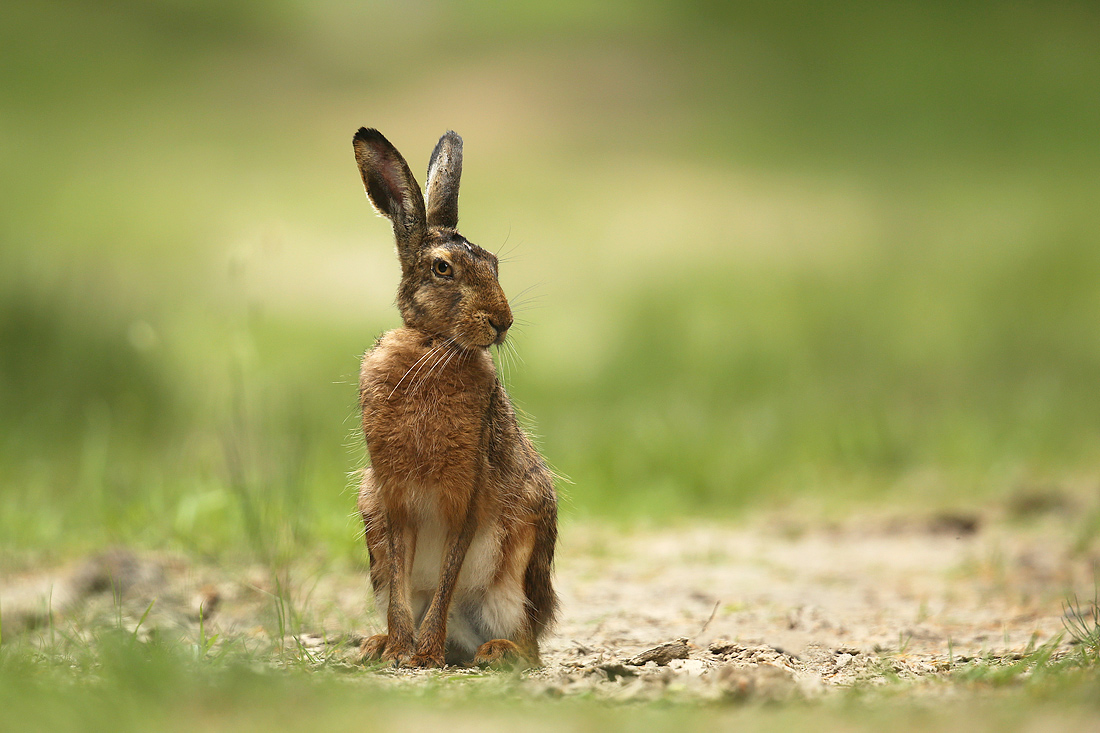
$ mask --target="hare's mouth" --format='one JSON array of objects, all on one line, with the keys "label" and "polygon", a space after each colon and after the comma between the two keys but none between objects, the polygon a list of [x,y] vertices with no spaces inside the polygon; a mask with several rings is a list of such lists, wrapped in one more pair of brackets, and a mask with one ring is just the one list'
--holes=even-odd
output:
[{"label": "hare's mouth", "polygon": [[500,345],[505,339],[505,335],[492,331],[492,328],[471,333],[462,334],[453,339],[454,343],[464,349],[472,350],[477,349],[486,349],[496,345]]},{"label": "hare's mouth", "polygon": [[496,334],[495,336],[488,336],[485,338],[479,340],[474,344],[479,348],[483,348],[487,349],[496,346],[500,346],[504,344],[506,340],[506,333],[501,332]]},{"label": "hare's mouth", "polygon": [[511,318],[506,315],[504,319],[483,314],[474,322],[468,324],[469,328],[465,332],[461,340],[466,342],[468,348],[488,348],[492,346],[499,346],[504,343],[512,323]]},{"label": "hare's mouth", "polygon": [[507,341],[507,329],[497,331],[489,337],[489,342],[485,344],[486,349],[493,346],[501,346]]},{"label": "hare's mouth", "polygon": [[510,314],[507,314],[503,317],[499,317],[495,318],[491,317],[487,319],[492,338],[491,345],[501,346],[507,338],[507,334],[513,322]]}]

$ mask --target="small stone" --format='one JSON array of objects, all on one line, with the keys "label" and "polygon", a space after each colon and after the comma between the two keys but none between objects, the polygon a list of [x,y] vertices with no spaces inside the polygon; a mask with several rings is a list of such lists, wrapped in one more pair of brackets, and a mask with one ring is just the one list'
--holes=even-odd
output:
[{"label": "small stone", "polygon": [[626,662],[630,665],[641,666],[651,661],[661,666],[667,665],[672,659],[686,659],[689,654],[688,638],[681,638],[675,641],[665,643],[643,652]]},{"label": "small stone", "polygon": [[305,633],[293,638],[304,648],[313,649],[318,649],[326,646],[326,640],[324,636],[316,633]]},{"label": "small stone", "polygon": [[614,681],[619,678],[633,677],[637,675],[636,671],[625,666],[619,663],[605,663],[592,668],[597,674],[601,674],[606,677],[609,681]]},{"label": "small stone", "polygon": [[731,653],[740,651],[745,648],[741,645],[725,639],[716,639],[709,645],[708,649],[713,655],[723,656]]}]

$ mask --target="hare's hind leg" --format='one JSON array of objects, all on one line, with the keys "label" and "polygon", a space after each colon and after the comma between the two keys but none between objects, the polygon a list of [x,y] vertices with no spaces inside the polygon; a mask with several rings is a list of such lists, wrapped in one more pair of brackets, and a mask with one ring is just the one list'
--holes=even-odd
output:
[{"label": "hare's hind leg", "polygon": [[364,524],[366,542],[370,559],[370,574],[377,610],[387,614],[387,634],[379,634],[368,638],[360,645],[360,659],[364,661],[382,660],[402,663],[412,655],[414,640],[414,628],[409,601],[409,574],[411,567],[415,534],[404,522],[390,522],[374,482],[372,469],[368,467],[364,470],[358,498],[358,505]]},{"label": "hare's hind leg", "polygon": [[511,641],[504,639],[494,639],[482,645],[475,658],[475,663],[487,666],[512,666],[521,661],[528,666],[540,667],[539,638],[553,625],[559,601],[552,585],[552,566],[557,537],[557,506],[549,474],[539,476],[537,481],[531,485],[536,497],[533,515],[523,534],[522,552],[515,553],[514,557],[521,563],[514,567],[513,573],[522,567],[522,581],[517,578],[512,583],[522,583],[522,620]]},{"label": "hare's hind leg", "polygon": [[359,662],[364,663],[382,661],[388,637],[388,634],[376,634],[365,639],[360,643],[359,652]]},{"label": "hare's hind leg", "polygon": [[484,643],[480,646],[474,659],[474,665],[494,669],[512,669],[518,666],[527,667],[536,667],[540,665],[536,643],[533,659],[529,652],[525,653],[517,643],[507,639],[494,639]]},{"label": "hare's hind leg", "polygon": [[557,503],[551,479],[548,472],[540,476],[535,488],[538,498],[534,507],[534,544],[524,572],[523,588],[526,599],[526,627],[529,631],[537,649],[537,642],[555,623],[559,604],[559,600],[553,586],[553,564],[557,538]]},{"label": "hare's hind leg", "polygon": [[504,560],[493,585],[487,589],[480,608],[482,622],[490,637],[478,647],[473,660],[474,664],[493,668],[532,667],[541,666],[536,629],[531,622],[530,608],[531,600],[526,588],[526,578],[539,541],[537,523],[523,523],[514,527],[505,540],[501,549]]}]

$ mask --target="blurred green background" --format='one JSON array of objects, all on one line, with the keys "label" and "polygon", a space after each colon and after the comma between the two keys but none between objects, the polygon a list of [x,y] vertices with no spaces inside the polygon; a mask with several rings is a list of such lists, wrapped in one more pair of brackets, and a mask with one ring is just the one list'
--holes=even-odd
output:
[{"label": "blurred green background", "polygon": [[625,520],[728,516],[759,508],[825,513],[856,504],[975,506],[1033,485],[1096,493],[1100,468],[1100,7],[1091,2],[678,2],[667,0],[550,3],[143,0],[113,3],[10,0],[0,32],[0,559],[76,553],[113,543],[176,548],[214,557],[234,552],[361,554],[350,473],[365,462],[355,407],[358,358],[378,334],[400,322],[392,301],[399,274],[388,223],[373,217],[349,145],[359,125],[378,127],[399,147],[421,179],[432,145],[449,128],[466,139],[461,229],[474,242],[505,255],[501,283],[517,301],[516,358],[502,357],[507,384],[563,482],[564,515]]}]

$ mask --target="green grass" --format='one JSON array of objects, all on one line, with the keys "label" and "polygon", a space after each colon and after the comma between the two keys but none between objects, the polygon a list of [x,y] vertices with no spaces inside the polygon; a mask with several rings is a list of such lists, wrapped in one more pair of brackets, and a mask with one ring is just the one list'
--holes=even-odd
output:
[{"label": "green grass", "polygon": [[[64,640],[43,649],[0,647],[0,702],[5,710],[0,729],[23,730],[34,726],[57,730],[301,730],[354,725],[380,729],[447,724],[493,729],[515,727],[631,730],[635,729],[682,730],[684,726],[750,726],[755,729],[877,730],[885,725],[902,730],[1026,730],[1038,725],[1080,726],[1095,718],[1098,680],[1095,667],[1029,658],[1007,667],[978,662],[930,685],[925,696],[904,695],[907,685],[896,681],[883,687],[861,686],[837,695],[782,704],[726,701],[689,705],[672,691],[662,704],[612,705],[583,695],[562,700],[519,694],[516,679],[505,675],[438,675],[411,685],[391,685],[383,678],[313,661],[275,667],[239,646],[223,653],[208,653],[198,638],[190,644],[159,637],[140,642],[128,631],[108,628],[95,633],[93,645],[84,640]],[[960,700],[942,688],[952,685],[968,694]]]},{"label": "green grass", "polygon": [[[1093,490],[1100,451],[1100,344],[1093,333],[1100,306],[1100,190],[1092,173],[1100,151],[1100,51],[1087,31],[1100,22],[1091,6],[981,3],[709,4],[654,2],[597,8],[574,4],[536,6],[509,15],[484,6],[433,6],[418,20],[379,5],[150,3],[107,7],[80,3],[16,3],[0,32],[0,109],[4,109],[0,229],[0,552],[10,563],[122,543],[268,558],[303,551],[359,557],[349,475],[364,461],[354,408],[357,355],[397,319],[391,300],[398,276],[387,225],[370,217],[349,152],[348,136],[361,123],[381,126],[420,170],[436,134],[453,126],[467,138],[462,228],[475,241],[507,253],[503,284],[511,294],[530,289],[506,379],[554,467],[566,477],[564,513],[629,521],[651,517],[736,516],[751,509],[796,506],[825,513],[863,502],[978,505],[1036,484],[1071,493]],[[433,105],[450,83],[448,106]]]},{"label": "green grass", "polygon": [[1094,663],[1100,662],[1100,589],[1096,589],[1091,602],[1082,603],[1076,595],[1071,599],[1067,599],[1064,603],[1064,625],[1067,633],[1080,648],[1081,655],[1084,659]]}]

